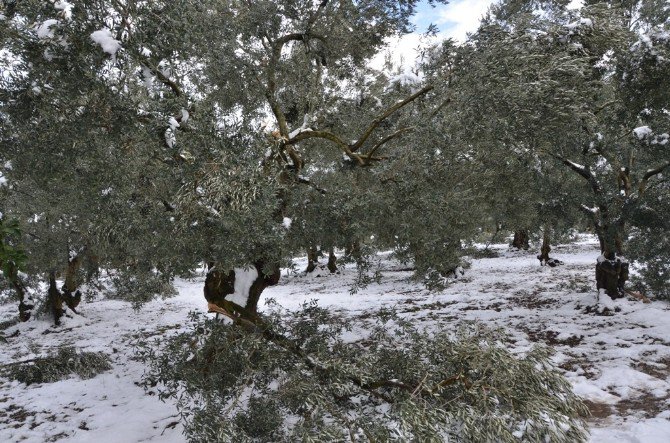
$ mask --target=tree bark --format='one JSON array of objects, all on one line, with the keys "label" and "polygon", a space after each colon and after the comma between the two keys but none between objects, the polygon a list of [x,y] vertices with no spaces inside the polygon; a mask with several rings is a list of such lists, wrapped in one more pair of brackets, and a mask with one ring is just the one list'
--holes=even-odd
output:
[{"label": "tree bark", "polygon": [[337,271],[337,257],[336,257],[334,252],[334,248],[331,247],[329,251],[329,256],[327,266],[331,274],[332,273],[336,273]]},{"label": "tree bark", "polygon": [[82,297],[81,293],[78,289],[79,283],[77,276],[77,274],[81,265],[81,257],[78,255],[73,258],[68,260],[68,264],[66,269],[64,283],[62,289],[62,299],[73,312],[77,313],[76,309],[80,302]]},{"label": "tree bark", "polygon": [[47,307],[51,312],[53,316],[55,325],[61,325],[61,319],[64,313],[62,305],[63,301],[61,292],[58,290],[56,282],[55,271],[51,271],[49,274],[49,286],[47,298]]},{"label": "tree bark", "polygon": [[548,227],[545,227],[543,234],[543,239],[540,251],[540,259],[541,265],[543,261],[546,265],[550,259],[549,254],[551,250],[550,243],[550,232]]},{"label": "tree bark", "polygon": [[[19,304],[19,319],[22,323],[30,319],[34,305],[26,302],[26,293],[25,288],[18,275],[18,270],[14,263],[10,263],[8,275],[5,276],[7,280],[16,293]],[[0,267],[4,264],[0,261]]]},{"label": "tree bark", "polygon": [[[231,305],[236,305],[229,300],[225,300],[227,296],[235,293],[235,287],[236,273],[233,269],[232,271],[218,270],[211,262],[208,266],[209,270],[206,277],[204,289],[205,298],[209,304],[214,305],[219,308],[227,311],[231,309]],[[256,315],[258,303],[262,292],[269,286],[275,285],[279,282],[280,276],[280,268],[278,264],[274,264],[269,266],[271,273],[265,276],[264,271],[268,267],[264,261],[258,261],[253,265],[258,274],[248,290],[246,305],[234,307],[238,314],[243,315]]]},{"label": "tree bark", "polygon": [[351,257],[356,260],[360,259],[361,255],[361,248],[360,243],[357,239],[345,248],[345,255]]},{"label": "tree bark", "polygon": [[[280,279],[280,268],[279,264],[273,264],[268,267],[264,261],[257,261],[254,265],[259,275],[252,285],[249,291],[249,295],[246,308],[252,312],[257,314],[257,307],[261,294],[267,287],[276,285]],[[264,274],[264,268],[269,267],[270,273],[267,275]]]},{"label": "tree bark", "polygon": [[524,229],[520,230],[516,230],[514,233],[514,237],[511,246],[517,249],[522,249],[526,250],[529,249],[529,240],[528,231]]},{"label": "tree bark", "polygon": [[318,252],[316,247],[312,246],[310,247],[309,247],[307,255],[308,259],[308,265],[306,269],[306,273],[310,273],[314,271],[316,268],[318,264]]},{"label": "tree bark", "polygon": [[603,289],[612,299],[623,298],[625,294],[625,284],[629,276],[629,264],[621,257],[616,257],[608,259],[601,255],[598,260],[596,266],[596,281],[598,290]]},{"label": "tree bark", "polygon": [[19,320],[22,322],[28,321],[30,319],[34,305],[26,302],[25,292],[25,288],[22,283],[17,277],[11,281],[12,286],[16,292],[19,300]]},{"label": "tree bark", "polygon": [[598,230],[599,241],[601,246],[601,255],[597,261],[595,270],[596,282],[598,290],[604,289],[606,293],[613,299],[622,298],[625,296],[625,284],[629,277],[629,264],[623,256],[623,226],[618,225],[614,226],[606,226]]}]

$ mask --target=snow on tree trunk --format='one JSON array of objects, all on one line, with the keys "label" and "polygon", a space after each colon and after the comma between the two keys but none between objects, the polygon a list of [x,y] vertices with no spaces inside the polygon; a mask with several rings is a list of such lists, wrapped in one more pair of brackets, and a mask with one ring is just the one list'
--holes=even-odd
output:
[{"label": "snow on tree trunk", "polygon": [[77,276],[81,263],[81,257],[77,255],[68,259],[68,264],[66,270],[64,282],[62,289],[62,299],[71,310],[76,313],[76,309],[81,300],[81,293],[78,289],[79,283]]},{"label": "snow on tree trunk", "polygon": [[265,262],[259,261],[252,266],[245,268],[236,268],[230,271],[221,271],[211,264],[205,280],[204,295],[209,304],[214,304],[226,310],[226,303],[232,303],[248,313],[255,314],[261,294],[266,287],[277,284],[280,276],[280,270],[278,265],[273,265],[269,275],[264,274]]}]

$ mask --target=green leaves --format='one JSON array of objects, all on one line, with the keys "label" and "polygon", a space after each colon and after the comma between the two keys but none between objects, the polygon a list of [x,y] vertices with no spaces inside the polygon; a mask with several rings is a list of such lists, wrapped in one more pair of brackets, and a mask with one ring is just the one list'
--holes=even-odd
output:
[{"label": "green leaves", "polygon": [[28,260],[25,250],[20,245],[21,237],[22,233],[19,224],[16,220],[8,220],[4,218],[0,218],[0,262],[4,276],[13,283],[18,276],[18,272],[24,270]]},{"label": "green leaves", "polygon": [[245,331],[237,327],[195,318],[191,330],[173,337],[141,345],[140,354],[151,367],[145,375],[146,385],[158,390],[161,396],[174,398],[182,415],[189,441],[328,441],[440,441],[469,442],[491,441],[510,442],[585,442],[584,424],[580,416],[587,411],[567,381],[554,369],[548,348],[535,348],[523,356],[512,354],[501,345],[506,339],[504,333],[475,324],[438,324],[429,331],[420,330],[391,313],[381,311],[377,323],[365,330],[355,328],[361,339],[352,343],[350,322],[310,303],[295,313],[271,311],[264,327],[256,331]]}]

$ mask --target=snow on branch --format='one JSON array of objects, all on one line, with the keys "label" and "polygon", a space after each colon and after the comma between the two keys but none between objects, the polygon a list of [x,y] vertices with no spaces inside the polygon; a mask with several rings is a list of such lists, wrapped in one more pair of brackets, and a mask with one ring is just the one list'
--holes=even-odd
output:
[{"label": "snow on branch", "polygon": [[96,31],[90,34],[91,39],[96,43],[102,47],[103,51],[115,57],[116,52],[121,48],[121,43],[117,40],[112,37],[111,31],[107,28],[103,28],[102,30]]}]

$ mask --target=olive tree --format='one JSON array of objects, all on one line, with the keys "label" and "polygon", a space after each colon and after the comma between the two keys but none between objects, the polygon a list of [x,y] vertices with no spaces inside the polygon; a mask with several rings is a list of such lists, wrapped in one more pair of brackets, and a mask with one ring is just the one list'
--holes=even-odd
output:
[{"label": "olive tree", "polygon": [[[464,147],[485,156],[493,151],[503,167],[519,158],[551,179],[536,182],[545,202],[557,201],[564,206],[570,202],[586,216],[599,238],[602,256],[597,261],[596,284],[614,298],[622,296],[628,275],[628,262],[623,258],[628,230],[642,208],[656,206],[647,196],[648,187],[660,185],[670,164],[663,147],[668,121],[664,110],[667,105],[667,20],[654,8],[642,8],[632,17],[624,4],[591,2],[579,11],[558,8],[551,14],[519,14],[502,21],[493,16],[486,21],[464,49],[462,70],[444,94],[452,109],[444,118],[453,119],[452,125],[465,141]],[[568,179],[569,173],[582,184]]]}]

